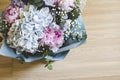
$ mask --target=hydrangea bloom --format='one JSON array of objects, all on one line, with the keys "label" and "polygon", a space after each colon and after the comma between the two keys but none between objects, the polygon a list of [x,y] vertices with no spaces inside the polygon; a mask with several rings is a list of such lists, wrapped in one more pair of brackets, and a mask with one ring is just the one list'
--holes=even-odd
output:
[{"label": "hydrangea bloom", "polygon": [[38,40],[39,39],[44,37],[44,33],[43,32],[44,28],[48,26],[52,21],[52,19],[53,19],[51,14],[49,12],[49,8],[45,7],[47,8],[42,8],[40,11],[35,8],[34,6],[30,6],[29,10],[28,12],[23,10],[21,10],[21,16],[22,14],[24,18],[15,22],[10,29],[9,34],[8,32],[8,37],[7,41],[9,45],[10,44],[11,47],[15,48],[19,51],[24,51],[32,53],[36,53],[35,52],[37,49],[39,45]]},{"label": "hydrangea bloom", "polygon": [[10,46],[17,49],[17,51],[24,51],[32,53],[35,53],[36,49],[37,50],[39,43],[38,44],[38,39],[42,37],[44,34],[42,32],[40,27],[38,27],[38,25],[34,23],[34,24],[30,22],[30,23],[23,22],[19,21],[16,21],[12,26],[10,29],[10,31],[8,33],[7,43],[11,45]]},{"label": "hydrangea bloom", "polygon": [[[52,51],[55,52],[61,47],[64,41],[64,38],[62,30],[60,29],[58,25],[53,24],[52,26],[51,24],[48,28],[47,27],[44,31],[45,34],[43,38],[39,40],[40,45],[44,46],[45,45],[49,46]],[[54,26],[54,29],[53,27]],[[55,28],[55,26],[56,26],[56,27]]]},{"label": "hydrangea bloom", "polygon": [[17,7],[12,4],[8,7],[7,7],[3,14],[3,18],[9,23],[14,23],[19,17],[19,12],[20,14],[19,7]]},{"label": "hydrangea bloom", "polygon": [[52,16],[48,7],[45,7],[40,10],[37,10],[37,8],[35,6],[31,5],[30,4],[29,11],[26,11],[22,10],[21,12],[21,16],[22,14],[25,18],[24,19],[28,22],[32,21],[33,22],[41,24],[38,26],[43,27],[47,27],[53,20],[53,16]]}]

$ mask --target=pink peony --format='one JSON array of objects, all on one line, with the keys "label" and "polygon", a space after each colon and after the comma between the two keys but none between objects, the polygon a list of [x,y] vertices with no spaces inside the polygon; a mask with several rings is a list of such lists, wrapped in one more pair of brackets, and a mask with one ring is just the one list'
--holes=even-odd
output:
[{"label": "pink peony", "polygon": [[44,36],[43,38],[39,40],[40,44],[40,45],[44,46],[45,45],[49,46],[52,51],[55,52],[60,48],[58,47],[61,47],[64,41],[63,33],[62,30],[55,28],[48,27],[48,28],[44,30],[45,35]]},{"label": "pink peony", "polygon": [[62,9],[67,11],[68,12],[72,10],[75,5],[74,6],[74,1],[76,0],[57,0],[54,4],[57,6],[61,7]]},{"label": "pink peony", "polygon": [[72,10],[75,5],[74,4],[75,0],[42,0],[44,1],[46,5],[53,6],[57,6],[64,10],[68,12]]},{"label": "pink peony", "polygon": [[20,14],[19,7],[17,7],[12,4],[8,7],[7,7],[3,14],[3,18],[9,23],[14,23],[19,17],[19,12]]}]

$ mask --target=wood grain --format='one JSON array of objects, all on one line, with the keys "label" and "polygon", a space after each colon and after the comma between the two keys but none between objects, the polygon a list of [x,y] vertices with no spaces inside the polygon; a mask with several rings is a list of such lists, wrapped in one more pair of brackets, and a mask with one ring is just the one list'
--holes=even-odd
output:
[{"label": "wood grain", "polygon": [[[77,48],[71,50],[67,57],[62,61],[60,61],[53,63],[54,69],[51,71],[47,70],[42,63],[38,61],[36,62],[20,64],[18,61],[8,58],[0,56],[0,80],[120,80],[120,0],[99,0],[101,1],[95,0],[88,0],[88,1],[83,13],[83,17],[87,32],[88,36],[87,43]],[[0,10],[4,10],[5,7],[9,1],[7,0],[2,1],[0,0]]]}]

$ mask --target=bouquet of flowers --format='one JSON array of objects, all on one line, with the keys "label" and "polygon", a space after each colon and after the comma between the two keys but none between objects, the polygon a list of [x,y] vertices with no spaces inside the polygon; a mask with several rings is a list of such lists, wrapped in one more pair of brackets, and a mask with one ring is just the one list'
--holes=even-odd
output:
[{"label": "bouquet of flowers", "polygon": [[0,20],[0,31],[2,34],[4,38],[4,42],[0,50],[0,55],[6,56],[18,59],[21,62],[30,62],[38,60],[41,60],[46,61],[46,66],[51,67],[50,63],[54,61],[62,60],[66,56],[70,49],[74,48],[80,45],[85,42],[87,35],[86,37],[86,33],[81,16],[81,12],[83,7],[86,0],[11,0],[11,4],[0,14],[1,15]]}]

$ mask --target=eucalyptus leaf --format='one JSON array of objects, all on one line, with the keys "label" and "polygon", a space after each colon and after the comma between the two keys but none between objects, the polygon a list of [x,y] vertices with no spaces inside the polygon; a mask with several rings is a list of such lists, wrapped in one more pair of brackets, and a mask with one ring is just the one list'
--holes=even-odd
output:
[{"label": "eucalyptus leaf", "polygon": [[48,69],[49,70],[53,70],[53,66],[50,64],[49,63],[47,67]]}]

